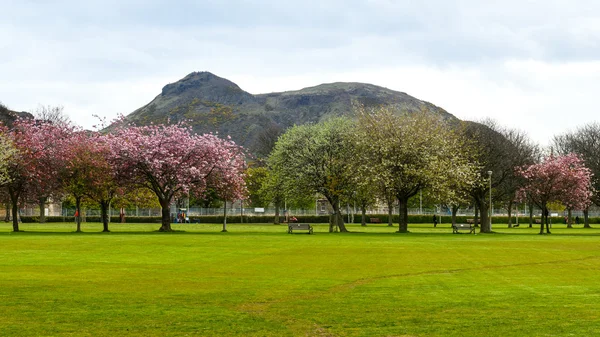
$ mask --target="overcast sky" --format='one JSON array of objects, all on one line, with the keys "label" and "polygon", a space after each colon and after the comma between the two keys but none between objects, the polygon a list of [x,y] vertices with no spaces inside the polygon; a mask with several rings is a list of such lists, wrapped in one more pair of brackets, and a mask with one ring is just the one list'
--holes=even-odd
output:
[{"label": "overcast sky", "polygon": [[338,81],[366,82],[404,92],[439,106],[461,119],[476,120],[491,118],[505,126],[525,130],[535,142],[546,145],[553,136],[599,120],[596,100],[600,86],[600,0],[543,1],[508,0],[500,1],[466,0],[404,1],[382,0],[305,0],[301,1],[203,0],[101,0],[0,0],[0,100],[12,110],[29,111],[39,105],[62,105],[75,122],[87,128],[95,124],[94,114],[113,118],[120,114],[128,114],[152,100],[166,84],[177,81],[192,71],[208,71],[237,83],[243,89],[254,94],[295,89]]}]

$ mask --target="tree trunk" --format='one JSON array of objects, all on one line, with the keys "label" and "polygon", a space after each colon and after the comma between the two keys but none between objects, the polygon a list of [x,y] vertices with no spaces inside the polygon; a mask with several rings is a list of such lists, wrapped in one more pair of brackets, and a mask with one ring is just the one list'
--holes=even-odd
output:
[{"label": "tree trunk", "polygon": [[475,201],[474,210],[474,225],[475,227],[479,227],[479,222],[480,224],[479,217],[479,207],[478,207],[476,202]]},{"label": "tree trunk", "polygon": [[546,205],[544,204],[542,208],[542,219],[541,223],[540,232],[539,234],[544,234],[544,224],[546,227],[546,231],[549,235],[550,234],[549,225],[549,212]]},{"label": "tree trunk", "polygon": [[387,202],[388,206],[388,225],[389,227],[393,227],[393,204],[394,200],[390,198]]},{"label": "tree trunk", "polygon": [[11,219],[10,213],[11,211],[11,204],[8,202],[6,202],[5,205],[6,210],[5,214],[5,218],[4,220],[5,222],[9,222]]},{"label": "tree trunk", "polygon": [[20,193],[9,187],[9,195],[11,200],[12,210],[12,215],[13,231],[15,232],[19,232],[18,213],[18,202],[20,194]]},{"label": "tree trunk", "polygon": [[276,203],[275,206],[275,213],[274,224],[280,224],[280,210],[279,203]]},{"label": "tree trunk", "polygon": [[224,213],[223,224],[223,228],[221,232],[227,232],[226,226],[227,224],[227,202],[225,199],[224,204]]},{"label": "tree trunk", "polygon": [[76,232],[81,232],[81,212],[80,208],[81,202],[81,197],[76,197],[76,212],[77,216],[75,217],[76,225]]},{"label": "tree trunk", "polygon": [[104,200],[100,200],[101,213],[101,217],[103,225],[103,232],[110,232],[108,225],[109,221],[108,216],[108,212],[109,202]]},{"label": "tree trunk", "polygon": [[489,210],[485,201],[479,200],[475,200],[478,204],[477,206],[481,212],[480,213],[481,217],[480,224],[480,233],[490,233],[491,231],[489,220],[488,213]]},{"label": "tree trunk", "polygon": [[168,232],[172,231],[171,223],[170,210],[170,200],[166,199],[159,198],[159,202],[161,206],[161,226],[158,231],[164,232]]},{"label": "tree trunk", "polygon": [[398,233],[407,233],[408,231],[408,198],[404,197],[398,197],[399,207],[399,228]]},{"label": "tree trunk", "polygon": [[39,218],[39,223],[45,223],[46,221],[45,212],[45,208],[47,197],[40,197],[38,201],[39,201],[39,213],[40,211]]},{"label": "tree trunk", "polygon": [[361,226],[367,226],[366,223],[366,205],[367,204],[363,203],[361,205]]},{"label": "tree trunk", "polygon": [[451,221],[453,226],[456,225],[456,216],[458,211],[460,207],[458,206],[453,205],[451,209],[452,213],[452,217]]},{"label": "tree trunk", "polygon": [[512,228],[513,227],[512,222],[512,210],[513,200],[509,201],[507,207],[508,205],[508,228]]},{"label": "tree trunk", "polygon": [[572,225],[572,210],[569,208],[567,211],[567,228],[573,228]]},{"label": "tree trunk", "polygon": [[338,228],[340,232],[348,232],[347,228],[345,226],[343,216],[341,213],[339,205],[339,200],[336,198],[327,198],[327,199],[330,203],[333,209],[333,213],[334,213],[330,220],[330,225],[329,232],[333,232],[333,230],[334,226]]},{"label": "tree trunk", "polygon": [[589,208],[585,208],[587,209],[583,210],[584,218],[584,228],[593,228],[590,226],[589,219]]}]

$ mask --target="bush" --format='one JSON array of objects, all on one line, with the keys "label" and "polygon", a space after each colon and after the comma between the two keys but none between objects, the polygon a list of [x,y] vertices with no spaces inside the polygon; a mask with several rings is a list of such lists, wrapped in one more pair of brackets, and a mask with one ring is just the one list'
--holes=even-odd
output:
[{"label": "bush", "polygon": [[[242,222],[240,215],[227,216],[227,223],[274,223],[274,216],[243,216]],[[160,216],[142,216],[138,217],[132,216],[127,216],[124,223],[161,223],[162,219]],[[305,215],[297,217],[299,223],[329,223],[329,215]],[[190,222],[195,223],[223,223],[223,215],[219,216],[194,216],[190,217]],[[419,224],[424,223],[433,223],[432,219],[432,215],[409,215],[408,219],[409,223]],[[61,222],[75,222],[74,216],[46,216],[46,223]],[[388,224],[388,214],[366,214],[366,224],[370,223],[370,218],[379,218],[382,224]],[[494,216],[492,219],[492,224],[508,224],[508,216]],[[22,216],[20,220],[24,223],[39,223],[39,216]],[[451,216],[446,215],[438,216],[438,223],[446,224],[451,223]],[[550,217],[552,224],[565,224],[565,217]],[[466,219],[473,219],[475,216],[456,216],[457,223],[466,223]],[[100,216],[89,216],[85,218],[85,222],[101,222]],[[529,225],[529,216],[519,216],[518,224],[525,224]],[[590,224],[600,224],[600,217],[589,217]],[[361,224],[361,214],[355,214],[353,224]],[[120,216],[112,216],[110,222],[115,224],[120,223]],[[398,214],[392,215],[392,222],[397,224],[399,219]],[[279,222],[283,223],[285,218],[281,214]],[[580,225],[583,224],[584,219],[580,216]],[[513,225],[516,224],[513,216],[512,221]],[[343,220],[347,221],[347,215],[345,215]],[[534,217],[534,219],[539,219],[539,217]]]}]

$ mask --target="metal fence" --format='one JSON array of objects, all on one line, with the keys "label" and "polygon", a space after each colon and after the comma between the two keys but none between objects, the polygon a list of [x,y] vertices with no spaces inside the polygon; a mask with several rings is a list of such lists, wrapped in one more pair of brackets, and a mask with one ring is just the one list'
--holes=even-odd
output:
[{"label": "metal fence", "polygon": [[[275,215],[276,209],[272,207],[264,208],[251,208],[227,207],[227,215],[261,216],[259,215],[271,216]],[[223,208],[200,208],[180,209],[171,206],[170,214],[176,214],[183,209],[187,216],[222,215],[224,211]],[[326,208],[302,209],[285,209],[281,208],[279,211],[280,215],[293,215],[297,216],[310,215],[325,215],[330,214],[330,210]],[[157,217],[162,215],[161,208],[128,208],[123,210],[126,216],[144,216]],[[449,209],[439,208],[409,208],[408,213],[415,215],[431,215],[435,214],[440,215],[451,215]],[[74,216],[75,212],[75,208],[63,208],[58,212],[45,212],[49,216]],[[27,207],[20,210],[21,216],[39,216],[39,208],[33,207]],[[375,207],[367,209],[367,214],[388,214],[388,207]],[[526,207],[514,208],[511,214],[513,216],[529,216],[529,209]],[[341,212],[345,214],[360,214],[362,210],[349,205],[345,207],[341,207]],[[82,209],[82,215],[89,216],[100,216],[100,210],[94,208]],[[458,216],[474,216],[474,208],[468,209],[459,209]],[[600,207],[592,206],[589,212],[589,217],[596,217],[600,216]],[[492,216],[508,216],[507,209],[493,209]],[[120,209],[111,208],[108,215],[117,216],[120,214]],[[566,216],[567,211],[551,211],[553,216]],[[583,211],[573,211],[572,216],[583,216]],[[534,216],[541,216],[541,211],[535,207],[534,212]],[[398,208],[393,208],[393,214],[398,214]]]}]

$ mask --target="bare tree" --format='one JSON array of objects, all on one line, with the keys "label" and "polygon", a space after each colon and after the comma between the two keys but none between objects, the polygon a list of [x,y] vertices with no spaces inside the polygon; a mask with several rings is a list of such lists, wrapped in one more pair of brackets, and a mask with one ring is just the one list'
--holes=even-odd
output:
[{"label": "bare tree", "polygon": [[251,147],[251,148],[255,155],[259,158],[267,158],[275,146],[275,144],[280,136],[283,134],[284,130],[281,126],[272,122],[265,127],[256,137],[254,142]]},{"label": "bare tree", "polygon": [[[526,165],[531,165],[541,160],[541,151],[538,145],[533,143],[526,133],[518,129],[502,128],[498,131],[508,140],[507,146],[509,147],[507,153],[510,157],[511,165],[515,168]],[[516,202],[516,192],[523,186],[524,182],[523,177],[517,174],[513,168],[502,185],[498,186],[497,193],[498,200],[504,204],[508,212],[508,228],[512,227],[512,209]]]},{"label": "bare tree", "polygon": [[499,201],[514,200],[514,195],[520,184],[515,173],[515,168],[532,163],[538,148],[527,139],[526,135],[519,131],[504,129],[492,120],[485,120],[479,123],[473,122],[465,122],[465,134],[474,141],[476,159],[481,164],[479,172],[480,182],[473,187],[470,193],[481,215],[481,232],[487,232],[491,231],[489,220],[489,202],[490,184],[488,172],[492,172],[491,178],[492,202]]},{"label": "bare tree", "polygon": [[68,115],[64,113],[64,106],[54,106],[48,105],[46,106],[39,104],[37,108],[31,111],[35,118],[35,119],[49,122],[58,125],[71,125],[71,121]]}]

